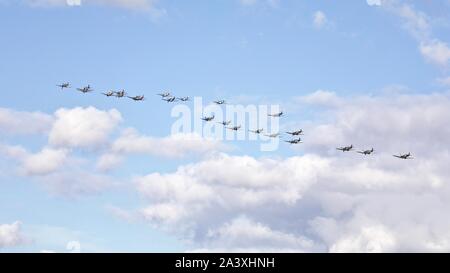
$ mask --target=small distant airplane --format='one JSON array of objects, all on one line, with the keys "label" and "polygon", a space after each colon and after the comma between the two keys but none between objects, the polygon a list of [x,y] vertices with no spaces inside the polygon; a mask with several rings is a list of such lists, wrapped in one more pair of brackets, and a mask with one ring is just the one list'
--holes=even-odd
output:
[{"label": "small distant airplane", "polygon": [[338,148],[335,149],[345,152],[348,152],[352,150],[353,149],[353,145],[349,145],[351,146],[347,146]]},{"label": "small distant airplane", "polygon": [[169,103],[174,102],[176,99],[176,97],[164,97],[161,99]]},{"label": "small distant airplane", "polygon": [[114,96],[117,96],[115,97],[120,98],[125,97],[126,93],[125,94],[125,90],[121,89],[123,90],[116,92],[114,92]]},{"label": "small distant airplane", "polygon": [[190,98],[188,97],[179,97],[181,98],[176,98],[180,101],[185,102],[190,100]]},{"label": "small distant airplane", "polygon": [[77,88],[77,90],[83,93],[85,93],[92,92],[93,90],[89,84],[88,86],[81,88]]},{"label": "small distant airplane", "polygon": [[265,130],[263,129],[259,129],[255,130],[250,130],[248,131],[256,134],[260,134]]},{"label": "small distant airplane", "polygon": [[61,88],[62,91],[64,88],[70,88],[70,83],[63,83],[59,85],[56,85]]},{"label": "small distant airplane", "polygon": [[231,122],[231,121],[224,121],[220,122],[216,122],[223,125],[223,126],[227,126],[232,123]]},{"label": "small distant airplane", "polygon": [[297,138],[299,139],[295,139],[286,141],[285,142],[292,144],[296,144],[303,143],[301,140],[301,138]]},{"label": "small distant airplane", "polygon": [[127,97],[135,101],[143,101],[145,99],[144,95],[140,95],[142,96],[137,96],[131,97],[129,96]]},{"label": "small distant airplane", "polygon": [[268,114],[268,116],[273,117],[281,117],[284,113],[283,112],[279,112],[279,113],[272,114]]},{"label": "small distant airplane", "polygon": [[226,104],[226,101],[224,100],[218,100],[213,102],[216,103],[214,104],[221,105]]},{"label": "small distant airplane", "polygon": [[294,136],[303,135],[303,130],[301,129],[296,131],[290,132],[286,132],[286,133],[291,135]]},{"label": "small distant airplane", "polygon": [[204,121],[208,121],[206,122],[212,121],[215,117],[215,115],[214,115],[207,117],[203,117],[202,120]]},{"label": "small distant airplane", "polygon": [[105,93],[101,93],[104,95],[108,97],[114,96],[116,93],[115,91],[109,91]]},{"label": "small distant airplane", "polygon": [[163,92],[165,93],[156,94],[162,97],[163,98],[170,97],[171,95],[171,93],[169,92]]},{"label": "small distant airplane", "polygon": [[229,127],[226,128],[231,130],[235,131],[238,131],[241,127],[241,125],[237,126]]},{"label": "small distant airplane", "polygon": [[371,150],[356,151],[358,152],[356,153],[359,153],[365,155],[369,155],[373,153],[374,151],[373,147]]},{"label": "small distant airplane", "polygon": [[273,134],[265,134],[265,136],[272,138],[276,138],[280,136],[280,133],[275,133]]},{"label": "small distant airplane", "polygon": [[409,154],[397,155],[392,155],[395,157],[402,159],[413,159],[412,155],[410,154],[412,153],[407,153]]}]

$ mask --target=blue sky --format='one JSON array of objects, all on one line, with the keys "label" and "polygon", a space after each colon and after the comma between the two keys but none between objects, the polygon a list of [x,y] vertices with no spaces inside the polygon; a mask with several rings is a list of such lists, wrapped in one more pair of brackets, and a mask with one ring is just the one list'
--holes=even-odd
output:
[{"label": "blue sky", "polygon": [[[5,229],[19,221],[21,239],[14,243],[0,243],[0,251],[67,251],[66,244],[71,241],[79,241],[83,251],[164,252],[198,250],[273,250],[318,251],[425,250],[438,251],[450,246],[427,248],[430,244],[407,245],[397,236],[392,223],[378,215],[367,213],[377,224],[359,224],[359,209],[350,210],[351,218],[326,211],[325,195],[360,192],[344,184],[359,177],[377,177],[360,194],[365,197],[392,205],[390,198],[398,188],[386,189],[384,185],[399,183],[419,175],[404,165],[405,178],[389,177],[392,166],[384,166],[382,160],[359,167],[368,173],[352,176],[344,172],[335,182],[344,188],[319,186],[305,193],[298,183],[315,184],[306,178],[311,170],[316,170],[315,180],[325,183],[335,168],[344,170],[333,147],[356,141],[348,138],[351,131],[360,145],[386,144],[390,149],[379,153],[382,158],[403,149],[422,154],[424,158],[413,163],[431,186],[430,195],[438,194],[433,187],[439,181],[446,188],[446,171],[439,164],[448,163],[447,130],[438,130],[446,121],[449,85],[450,1],[431,2],[390,0],[373,1],[372,6],[363,0],[333,2],[327,1],[254,0],[200,1],[124,1],[84,1],[80,6],[54,5],[46,1],[5,1],[0,1],[0,70],[2,90],[0,125],[0,223]],[[293,148],[284,144],[275,152],[260,152],[257,143],[232,142],[234,149],[224,151],[211,144],[210,152],[222,155],[190,155],[179,158],[159,154],[157,147],[147,153],[126,152],[119,164],[105,172],[94,168],[98,158],[112,152],[105,145],[96,142],[89,146],[60,139],[53,123],[60,118],[62,124],[73,119],[71,109],[87,110],[83,122],[91,117],[114,125],[101,131],[108,143],[120,138],[126,128],[133,128],[139,135],[153,138],[155,142],[173,145],[171,140],[157,141],[170,135],[172,105],[160,101],[155,94],[168,89],[178,96],[202,97],[205,103],[222,97],[230,103],[257,103],[272,102],[291,112],[282,121],[288,128],[305,127],[309,129],[310,148]],[[232,209],[226,204],[228,195],[217,196],[221,209],[209,207],[210,199],[198,201],[199,197],[185,196],[175,188],[151,188],[156,184],[196,183],[187,186],[186,191],[212,192],[207,187],[218,180],[202,172],[204,165],[215,169],[234,156],[257,169],[274,168],[267,175],[275,181],[295,185],[296,199],[283,192],[271,198],[286,198],[286,202],[264,215],[260,211],[269,204],[263,192],[260,201]],[[29,165],[29,155],[37,154],[46,148],[55,150],[65,163],[37,175],[22,171]],[[247,245],[227,244],[222,237],[231,236],[231,227],[251,227],[253,222],[260,228],[262,238],[251,239]],[[148,99],[142,103],[101,96],[98,91],[123,89],[134,95],[144,94]],[[335,238],[313,230],[322,219],[334,220],[344,230],[331,232]],[[97,93],[82,94],[73,90],[60,92],[55,85],[68,80],[75,88],[91,84]],[[277,170],[290,172],[291,160],[299,160],[294,165],[305,172],[293,180],[276,174]],[[79,190],[74,193],[48,181],[59,180],[67,175]],[[10,124],[29,126],[49,122],[38,132],[20,132]],[[91,190],[89,175],[94,175],[109,185]],[[14,156],[7,150],[14,146],[22,147],[28,155]],[[298,221],[288,222],[280,220],[289,213],[302,214]],[[416,186],[405,185],[413,197],[423,185]],[[155,210],[175,214],[174,218],[155,216]],[[234,190],[251,187],[256,191],[265,186],[252,183]],[[373,192],[373,185],[382,185],[383,197]],[[422,146],[432,140],[434,155]],[[63,118],[57,114],[61,107],[69,111]],[[431,135],[414,135],[421,127]],[[399,129],[391,135],[382,135],[387,129]],[[447,204],[429,204],[431,208],[444,208]],[[278,216],[276,223],[267,220],[271,214]],[[355,123],[356,117],[365,117],[367,122]],[[348,159],[351,166],[358,168],[356,159]],[[403,119],[389,116],[385,113],[398,113]],[[290,237],[306,243],[291,244]],[[92,128],[104,128],[99,120]],[[243,185],[254,178],[241,178]],[[444,232],[440,241],[450,240]],[[278,188],[268,188],[267,192],[277,192]],[[414,120],[423,121],[428,124],[414,124]],[[288,206],[286,214],[281,213],[283,206]],[[39,112],[46,117],[36,117],[34,112]],[[246,167],[237,165],[236,172]],[[412,109],[403,113],[398,109]],[[438,196],[444,198],[446,190]]]}]

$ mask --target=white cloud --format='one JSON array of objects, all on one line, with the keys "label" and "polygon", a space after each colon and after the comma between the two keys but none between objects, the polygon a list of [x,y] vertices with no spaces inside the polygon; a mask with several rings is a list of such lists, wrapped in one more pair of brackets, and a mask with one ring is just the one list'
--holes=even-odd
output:
[{"label": "white cloud", "polygon": [[416,9],[411,5],[397,1],[382,1],[381,5],[389,11],[398,16],[402,19],[404,26],[419,43],[419,51],[426,60],[436,65],[443,67],[447,67],[450,59],[450,49],[446,43],[432,36],[432,29],[429,17],[423,12]]},{"label": "white cloud", "polygon": [[319,106],[329,106],[329,107],[342,105],[342,103],[341,99],[336,95],[336,93],[324,90],[318,90],[315,92],[305,96],[299,97],[296,100],[301,103],[305,103],[314,105]]},{"label": "white cloud", "polygon": [[381,6],[382,2],[381,0],[366,0],[367,4],[370,6]]},{"label": "white cloud", "polygon": [[4,108],[0,108],[0,134],[11,135],[19,135],[38,134],[47,132],[50,128],[53,121],[52,116],[39,112],[22,112]]},{"label": "white cloud", "polygon": [[195,133],[173,134],[169,136],[161,138],[142,135],[136,130],[132,128],[128,128],[113,142],[108,152],[101,156],[97,163],[97,168],[101,170],[109,170],[119,165],[123,160],[126,155],[143,154],[168,158],[181,158],[189,156],[213,154],[221,150],[230,149],[218,140],[208,138],[204,138]]},{"label": "white cloud", "polygon": [[0,248],[11,247],[13,247],[21,245],[27,242],[27,240],[24,236],[21,231],[21,222],[18,222],[18,221],[11,224],[1,224],[0,227]]},{"label": "white cloud", "polygon": [[321,28],[325,26],[328,22],[328,21],[327,17],[324,12],[320,11],[316,11],[313,16],[313,23],[316,28]]},{"label": "white cloud", "polygon": [[425,58],[430,62],[437,65],[442,66],[447,66],[449,62],[450,58],[450,49],[447,44],[438,40],[431,40],[433,41],[425,42],[420,44],[420,51]]},{"label": "white cloud", "polygon": [[[330,92],[324,96],[340,102],[337,106],[333,104],[329,111],[323,112],[330,117],[312,122],[304,135],[306,154],[287,158],[255,158],[247,156],[234,156],[223,154],[179,167],[174,173],[153,173],[136,179],[137,189],[148,203],[140,212],[142,217],[154,225],[161,227],[191,240],[193,251],[320,251],[345,252],[446,251],[450,250],[450,222],[445,215],[450,208],[448,179],[450,158],[448,143],[450,132],[445,125],[450,124],[450,99],[445,94],[419,95],[392,94],[376,97],[342,98]],[[374,146],[377,154],[365,157],[354,152],[348,153],[336,152],[335,147],[353,142],[359,149]],[[392,157],[392,153],[412,151],[415,156],[415,160],[400,160]]]},{"label": "white cloud", "polygon": [[55,113],[56,119],[49,134],[49,143],[54,146],[58,147],[77,148],[97,148],[106,144],[109,135],[122,120],[121,114],[117,110],[113,109],[108,111],[102,111],[92,107],[84,108],[79,107],[71,109],[60,109]]},{"label": "white cloud", "polygon": [[67,161],[68,157],[68,150],[58,149],[45,148],[38,153],[29,155],[23,158],[22,166],[21,167],[23,172],[27,175],[44,175],[52,173],[56,171]]}]

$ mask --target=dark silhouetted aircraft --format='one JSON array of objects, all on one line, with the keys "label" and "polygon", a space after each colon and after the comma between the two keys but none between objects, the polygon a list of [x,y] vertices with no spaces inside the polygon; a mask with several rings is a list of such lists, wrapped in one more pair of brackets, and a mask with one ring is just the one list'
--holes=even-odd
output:
[{"label": "dark silhouetted aircraft", "polygon": [[115,96],[116,92],[114,91],[109,91],[105,93],[101,93],[104,95],[108,97]]},{"label": "dark silhouetted aircraft", "polygon": [[209,117],[203,117],[202,120],[204,121],[208,121],[206,122],[212,121],[215,117],[215,115],[213,115]]},{"label": "dark silhouetted aircraft", "polygon": [[64,88],[70,88],[70,83],[63,83],[59,85],[56,85],[61,88],[62,91]]},{"label": "dark silhouetted aircraft", "polygon": [[303,130],[301,129],[296,131],[290,132],[286,132],[286,133],[291,135],[294,136],[303,135]]},{"label": "dark silhouetted aircraft", "polygon": [[144,95],[140,95],[142,96],[137,96],[131,97],[129,96],[127,97],[135,101],[143,101],[145,99]]},{"label": "dark silhouetted aircraft", "polygon": [[407,153],[409,154],[397,155],[392,155],[395,157],[402,159],[413,159],[411,153]]},{"label": "dark silhouetted aircraft", "polygon": [[286,141],[285,142],[292,144],[296,144],[303,143],[301,140],[301,138],[297,138],[299,139],[295,139]]},{"label": "dark silhouetted aircraft", "polygon": [[162,98],[166,98],[171,96],[170,92],[163,92],[165,93],[156,94],[158,95],[162,97]]},{"label": "dark silhouetted aircraft", "polygon": [[89,84],[88,86],[81,88],[77,88],[77,90],[83,93],[85,93],[92,92],[93,90]]},{"label": "dark silhouetted aircraft", "polygon": [[176,99],[176,97],[164,97],[161,99],[169,103],[174,102]]},{"label": "dark silhouetted aircraft", "polygon": [[336,149],[344,152],[348,152],[352,150],[353,149],[353,145],[351,145],[349,146],[337,148]]},{"label": "dark silhouetted aircraft", "polygon": [[268,114],[268,116],[273,117],[281,117],[284,113],[283,112],[279,112],[279,113],[272,114]]},{"label": "dark silhouetted aircraft", "polygon": [[226,101],[224,100],[218,100],[213,102],[216,103],[214,104],[221,105],[226,104]]},{"label": "dark silhouetted aircraft", "polygon": [[176,98],[180,101],[185,102],[190,100],[190,98],[188,97],[179,97],[181,98]]},{"label": "dark silhouetted aircraft", "polygon": [[360,151],[358,151],[356,152],[364,155],[369,155],[373,153],[374,151],[373,147],[372,149],[368,150]]},{"label": "dark silhouetted aircraft", "polygon": [[255,130],[250,130],[248,131],[256,134],[260,134],[265,130],[263,129],[259,129]]},{"label": "dark silhouetted aircraft", "polygon": [[237,126],[229,127],[226,128],[231,130],[235,131],[238,131],[241,127],[241,125]]},{"label": "dark silhouetted aircraft", "polygon": [[227,126],[232,123],[231,122],[231,121],[224,121],[220,122],[216,122],[223,125],[223,126]]}]

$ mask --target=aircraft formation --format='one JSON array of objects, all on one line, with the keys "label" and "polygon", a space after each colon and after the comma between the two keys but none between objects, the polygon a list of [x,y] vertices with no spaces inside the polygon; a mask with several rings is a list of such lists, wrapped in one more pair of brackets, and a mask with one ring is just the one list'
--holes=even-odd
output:
[{"label": "aircraft formation", "polygon": [[[107,97],[112,97],[121,98],[126,97],[135,101],[144,101],[146,96],[142,95],[128,96],[124,89],[118,91],[111,90],[103,93],[100,93]],[[186,102],[190,100],[189,96],[183,97],[178,97],[174,96],[169,92],[165,92],[156,94],[164,101],[168,103],[172,103],[177,101]],[[294,146],[303,142],[300,136],[304,133],[302,129],[285,133],[295,138],[283,141]],[[254,130],[249,130],[249,132],[260,135],[263,135],[269,138],[276,138],[281,137],[281,133],[264,134],[264,128],[258,128]],[[223,125],[227,129],[234,131],[238,131],[242,128],[241,125],[231,126],[230,127],[231,121],[219,121],[218,123]],[[84,94],[93,92],[95,90],[89,85],[80,88],[76,88],[76,90]],[[392,156],[404,160],[413,159],[413,158],[411,153],[404,154],[394,155]],[[336,150],[344,152],[349,152],[354,150],[353,144],[351,145],[336,148]],[[372,155],[375,151],[374,148],[366,150],[360,150],[355,152],[366,156]],[[55,85],[62,90],[71,88],[71,84],[67,82]],[[279,118],[283,116],[285,112],[281,111],[280,112],[268,114],[269,117],[274,118]],[[202,117],[201,119],[206,122],[211,122],[215,120],[215,115]],[[224,99],[213,101],[214,104],[219,105],[224,105],[228,103]]]}]

